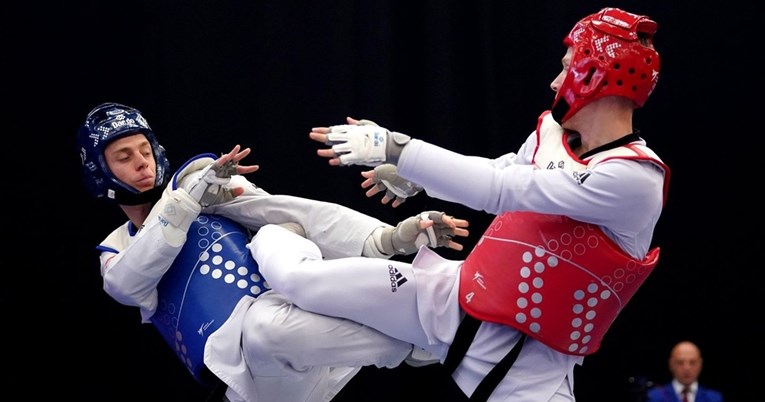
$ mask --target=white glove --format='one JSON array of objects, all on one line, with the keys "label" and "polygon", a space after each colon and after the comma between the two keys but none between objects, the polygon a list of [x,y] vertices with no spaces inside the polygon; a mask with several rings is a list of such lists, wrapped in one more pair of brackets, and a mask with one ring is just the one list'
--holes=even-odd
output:
[{"label": "white glove", "polygon": [[201,207],[198,202],[194,199],[182,188],[172,190],[171,186],[167,186],[163,192],[161,197],[153,207],[144,224],[147,225],[155,220],[159,222],[163,235],[170,246],[177,247],[182,246],[186,241],[188,229],[197,217],[201,211]]},{"label": "white glove", "polygon": [[386,191],[386,197],[391,200],[399,199],[398,203],[403,203],[407,198],[415,195],[422,191],[422,187],[397,175],[397,167],[391,164],[383,164],[374,168],[374,182],[378,191]]},{"label": "white glove", "polygon": [[355,165],[376,166],[387,161],[393,164],[397,163],[402,148],[409,141],[410,137],[400,133],[393,133],[371,121],[361,119],[356,125],[348,124],[329,127],[330,131],[327,135],[326,145],[331,145],[331,149],[338,155],[341,165]]},{"label": "white glove", "polygon": [[[395,228],[389,227],[384,229],[381,238],[381,244],[383,252],[390,254],[408,255],[417,252],[421,246],[425,245],[432,248],[443,246],[448,246],[449,242],[452,238],[452,228],[442,222],[442,218],[446,213],[434,211],[427,211],[413,217],[408,218],[398,224]],[[433,225],[425,229],[420,229],[420,220],[430,220],[435,221]]]},{"label": "white glove", "polygon": [[332,146],[332,150],[338,155],[342,165],[358,165],[375,166],[382,162],[385,162],[385,157],[386,145],[388,141],[388,130],[380,127],[373,123],[362,120],[356,125],[345,124],[331,127],[327,137],[327,144]]},{"label": "white glove", "polygon": [[[221,203],[232,200],[234,197],[228,186],[231,180],[231,176],[237,173],[236,164],[230,161],[221,166],[217,166],[216,162],[207,162],[210,158],[204,158],[192,162],[181,172],[177,173],[177,182],[181,188],[187,191],[189,195],[203,207]],[[205,167],[200,170],[201,165]]]}]

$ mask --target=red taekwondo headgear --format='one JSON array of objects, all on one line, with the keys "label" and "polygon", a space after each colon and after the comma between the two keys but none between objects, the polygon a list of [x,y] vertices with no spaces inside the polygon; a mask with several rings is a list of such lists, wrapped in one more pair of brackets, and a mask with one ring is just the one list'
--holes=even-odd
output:
[{"label": "red taekwondo headgear", "polygon": [[611,95],[626,97],[634,102],[636,108],[642,107],[654,89],[658,80],[660,65],[659,53],[653,48],[653,37],[657,29],[657,23],[646,16],[633,14],[617,8],[605,8],[596,13],[588,16],[579,21],[562,42],[573,49],[573,53],[568,73],[556,95],[553,105],[553,111],[556,119],[561,123],[567,120],[587,104],[600,98]]}]

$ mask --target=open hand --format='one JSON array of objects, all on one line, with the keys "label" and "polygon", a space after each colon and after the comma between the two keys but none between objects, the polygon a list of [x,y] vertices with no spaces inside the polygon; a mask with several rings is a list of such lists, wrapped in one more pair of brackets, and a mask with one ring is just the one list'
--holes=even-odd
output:
[{"label": "open hand", "polygon": [[[242,150],[240,145],[238,143],[229,153],[220,155],[222,156],[216,160],[215,165],[220,174],[227,175],[238,174],[242,175],[252,173],[259,169],[259,165],[240,165],[239,162],[251,153],[251,149],[248,147]],[[235,197],[240,195],[244,192],[244,188],[240,187],[230,188],[231,194]],[[229,169],[225,167],[228,163]]]},{"label": "open hand", "polygon": [[415,183],[404,179],[397,174],[397,169],[394,165],[388,164],[384,164],[376,167],[372,170],[362,172],[361,174],[365,179],[361,184],[362,188],[368,189],[365,194],[370,198],[381,192],[385,192],[380,203],[387,204],[392,201],[392,207],[395,208],[405,202],[407,198],[412,197],[424,189]]},{"label": "open hand", "polygon": [[[314,127],[309,134],[309,138],[325,145],[329,145],[328,135],[331,131],[331,127]],[[329,164],[332,166],[340,166],[341,162],[338,156],[330,146],[329,148],[316,150],[318,156],[329,158]],[[350,117],[346,117],[347,124],[352,125],[358,125],[359,120]]]},{"label": "open hand", "polygon": [[453,240],[453,236],[466,237],[470,234],[466,228],[470,225],[468,221],[463,219],[458,219],[444,213],[441,213],[440,219],[421,220],[419,223],[421,228],[425,229],[433,226],[437,234],[439,234],[438,246],[445,246],[451,249],[459,251],[463,250],[463,245],[458,243]]}]

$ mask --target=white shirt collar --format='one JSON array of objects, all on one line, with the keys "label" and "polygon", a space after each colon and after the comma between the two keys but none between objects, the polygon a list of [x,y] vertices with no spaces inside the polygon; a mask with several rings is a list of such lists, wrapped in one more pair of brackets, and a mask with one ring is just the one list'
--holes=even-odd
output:
[{"label": "white shirt collar", "polygon": [[[673,379],[672,384],[673,388],[678,396],[681,396],[684,386],[678,382],[679,381]],[[698,388],[698,381],[694,381],[694,382],[690,384],[690,392],[689,399],[690,397],[692,401],[693,400]]]}]

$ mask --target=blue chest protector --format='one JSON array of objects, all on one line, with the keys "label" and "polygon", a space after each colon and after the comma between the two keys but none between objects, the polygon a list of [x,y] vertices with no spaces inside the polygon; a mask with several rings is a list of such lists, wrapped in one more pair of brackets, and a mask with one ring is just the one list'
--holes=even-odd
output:
[{"label": "blue chest protector", "polygon": [[241,298],[246,295],[256,297],[269,289],[261,275],[257,264],[246,247],[251,237],[247,229],[232,220],[221,216],[201,214],[190,227],[186,242],[172,265],[162,278],[158,286],[159,306],[151,321],[194,377],[204,385],[213,385],[215,379],[203,363],[204,347],[208,337],[226,321]]}]

